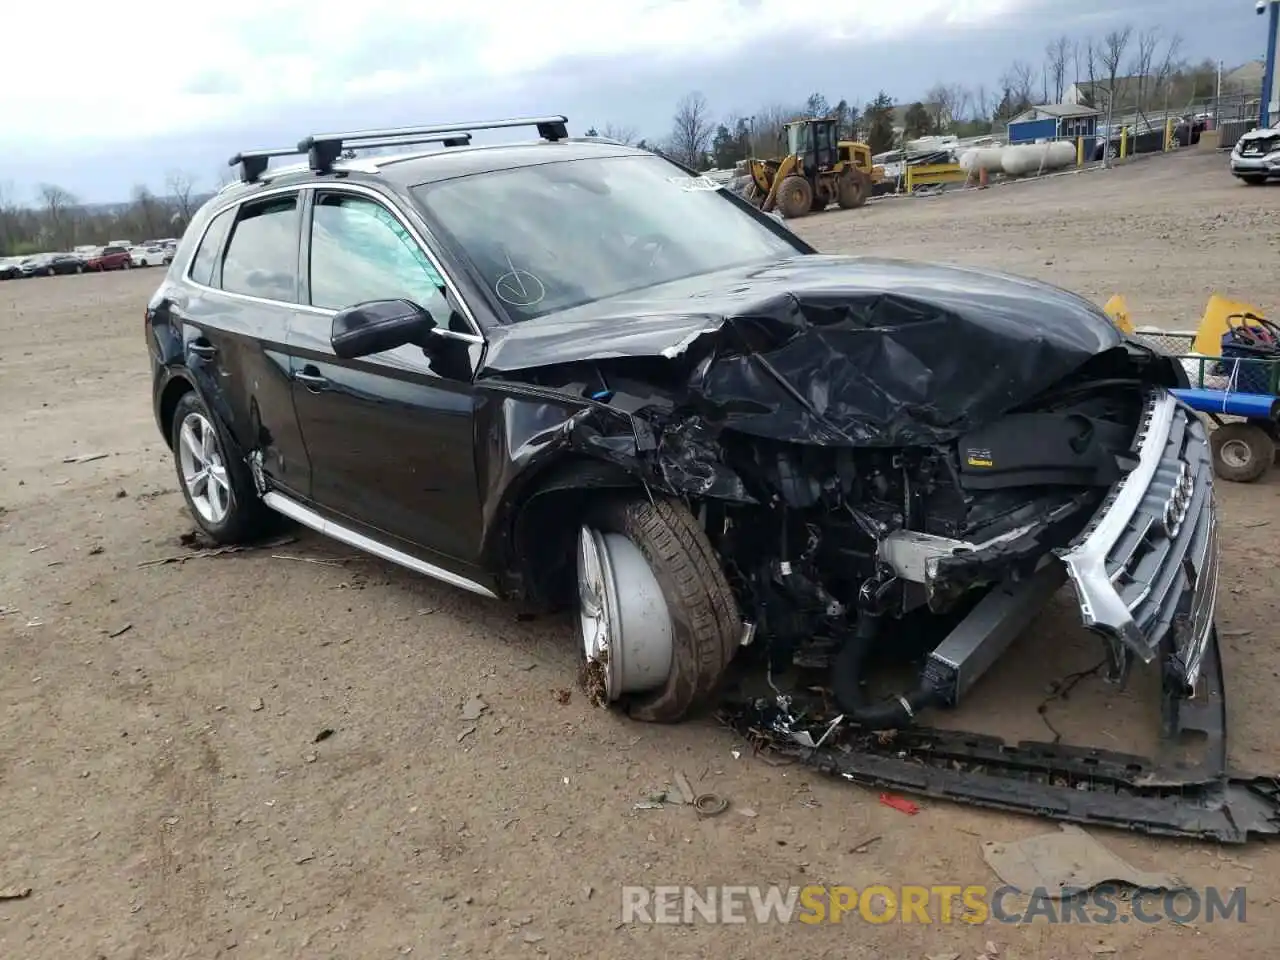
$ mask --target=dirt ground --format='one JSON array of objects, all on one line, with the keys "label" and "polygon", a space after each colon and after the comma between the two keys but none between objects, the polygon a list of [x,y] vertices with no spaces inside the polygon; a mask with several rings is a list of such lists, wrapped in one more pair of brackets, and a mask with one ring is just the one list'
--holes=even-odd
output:
[{"label": "dirt ground", "polygon": [[[1280,848],[1258,845],[1231,850],[1093,831],[1108,847],[1140,868],[1170,870],[1192,885],[1248,886],[1247,923],[1068,925],[738,925],[622,925],[623,884],[996,884],[979,844],[1056,830],[1052,823],[925,801],[914,818],[879,804],[875,793],[758,760],[710,719],[672,728],[647,727],[589,707],[573,686],[576,657],[568,620],[518,622],[512,610],[433,583],[303,532],[285,547],[144,566],[147,561],[189,553],[177,541],[191,529],[167,451],[152,420],[141,316],[158,271],[0,283],[0,708],[0,888],[31,887],[25,899],[0,900],[0,958],[51,958],[599,956],[972,958],[994,944],[1001,958],[1264,956],[1280,919]],[[1280,314],[1280,189],[1250,189],[1231,180],[1220,155],[1154,158],[1125,168],[933,199],[888,201],[799,222],[798,231],[828,252],[873,252],[989,265],[1046,279],[1098,299],[1125,292],[1139,324],[1192,328],[1210,292],[1233,293]],[[1257,486],[1220,485],[1226,585],[1220,598],[1235,763],[1254,772],[1280,772],[1280,720],[1273,710],[1280,657],[1275,648],[1280,472]],[[1048,682],[1097,656],[1066,599],[1052,607],[981,687],[981,722],[997,732],[1045,737],[1036,709]],[[1124,716],[1151,721],[1141,700],[1088,679],[1048,715],[1060,729],[1120,743]],[[700,821],[688,807],[636,811],[634,805],[678,772],[733,801],[725,816]],[[478,695],[489,707],[475,722],[461,719],[462,705]]]}]

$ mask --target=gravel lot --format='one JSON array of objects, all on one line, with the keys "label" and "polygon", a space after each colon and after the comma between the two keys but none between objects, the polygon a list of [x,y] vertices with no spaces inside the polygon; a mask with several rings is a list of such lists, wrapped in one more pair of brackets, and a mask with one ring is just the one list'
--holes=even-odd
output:
[{"label": "gravel lot", "polygon": [[[912,818],[878,804],[876,794],[731,753],[740,744],[709,720],[668,729],[642,726],[591,708],[573,687],[575,657],[568,620],[517,622],[514,613],[303,533],[286,547],[145,566],[146,561],[190,554],[178,539],[192,529],[151,413],[141,314],[158,270],[0,283],[0,638],[5,654],[0,676],[0,887],[32,887],[28,898],[0,901],[0,958],[58,958],[513,956],[893,957],[976,956],[992,941],[1002,959],[1090,957],[1099,944],[1124,957],[1263,956],[1280,915],[1280,852],[1263,846],[1229,850],[1096,831],[1109,847],[1141,868],[1170,870],[1191,884],[1248,885],[1248,924],[901,926],[620,926],[621,884],[995,883],[978,845],[1043,833],[1053,824],[929,802]],[[1236,294],[1280,315],[1280,190],[1238,186],[1220,156],[1197,154],[1143,161],[1124,168],[934,199],[889,201],[800,221],[798,230],[827,252],[872,252],[985,264],[1046,279],[1098,299],[1124,291],[1139,324],[1192,328],[1210,291]],[[1280,771],[1274,636],[1279,474],[1256,486],[1221,485],[1227,585],[1220,598],[1235,762],[1249,771]],[[1095,659],[1067,602],[1049,610],[983,687],[983,709],[961,719],[1005,734],[1045,737],[1036,709],[1050,680]],[[1065,733],[1121,743],[1123,717],[1152,724],[1149,704],[1090,679],[1048,714]],[[728,815],[699,822],[688,808],[634,811],[633,804],[679,772],[734,801]],[[461,705],[478,694],[489,706],[476,722],[460,719]],[[77,464],[63,459],[97,452],[108,456]],[[278,557],[336,559],[323,565]]]}]

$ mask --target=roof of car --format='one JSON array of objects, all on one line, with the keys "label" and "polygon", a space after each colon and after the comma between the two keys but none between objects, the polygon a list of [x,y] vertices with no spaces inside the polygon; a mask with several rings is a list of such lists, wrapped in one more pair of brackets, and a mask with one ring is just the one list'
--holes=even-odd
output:
[{"label": "roof of car", "polygon": [[[472,175],[556,162],[584,159],[653,155],[648,151],[601,138],[578,138],[552,142],[543,140],[485,145],[461,146],[430,150],[419,149],[394,155],[376,155],[336,161],[333,174],[366,174],[400,189]],[[314,179],[315,173],[304,163],[293,163],[268,169],[260,181],[279,185]],[[252,186],[233,181],[219,193],[227,195]]]},{"label": "roof of car", "polygon": [[593,139],[578,139],[553,142],[539,140],[529,142],[455,147],[401,157],[368,158],[379,163],[380,171],[390,180],[404,186],[412,186],[478,174],[555,162],[594,158],[649,155],[647,151],[613,142]]}]

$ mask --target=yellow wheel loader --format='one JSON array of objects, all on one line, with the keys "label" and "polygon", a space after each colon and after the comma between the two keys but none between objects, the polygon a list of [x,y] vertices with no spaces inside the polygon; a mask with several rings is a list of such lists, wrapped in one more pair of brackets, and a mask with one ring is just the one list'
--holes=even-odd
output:
[{"label": "yellow wheel loader", "polygon": [[812,118],[792,122],[786,126],[788,154],[780,159],[748,161],[752,184],[747,197],[765,212],[779,211],[784,218],[791,219],[826,209],[832,202],[844,209],[859,207],[871,196],[873,181],[873,171],[870,149],[865,143],[838,140],[838,124],[836,118]]}]

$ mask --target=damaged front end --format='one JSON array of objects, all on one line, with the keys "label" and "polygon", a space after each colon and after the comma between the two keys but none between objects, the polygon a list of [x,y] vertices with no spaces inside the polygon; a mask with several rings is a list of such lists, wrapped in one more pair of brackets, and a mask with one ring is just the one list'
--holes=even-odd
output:
[{"label": "damaged front end", "polygon": [[[576,324],[598,327],[601,314],[526,325],[490,353],[489,372],[583,395],[626,420],[632,440],[597,428],[564,434],[566,444],[625,467],[650,491],[684,499],[720,560],[745,623],[748,657],[764,663],[774,694],[727,700],[724,714],[739,731],[790,750],[848,779],[1053,815],[1231,839],[1273,829],[1276,790],[1251,781],[1244,801],[1225,776],[1220,674],[1213,620],[1218,571],[1212,476],[1206,433],[1199,419],[1169,393],[1184,377],[1176,363],[1124,338],[1092,304],[1045,285],[971,270],[813,256],[690,288],[678,286],[613,306],[614,338],[584,341]],[[1074,587],[1084,625],[1102,638],[1109,680],[1124,684],[1135,659],[1160,669],[1165,739],[1198,728],[1210,741],[1209,759],[1195,769],[1047,744],[1007,745],[993,738],[943,733],[916,726],[923,711],[955,706],[1067,581]],[[885,698],[866,692],[872,662],[923,660],[915,683]],[[818,695],[800,674],[816,668],[828,671]],[[1189,808],[1175,797],[1190,785],[1201,792]]]}]

